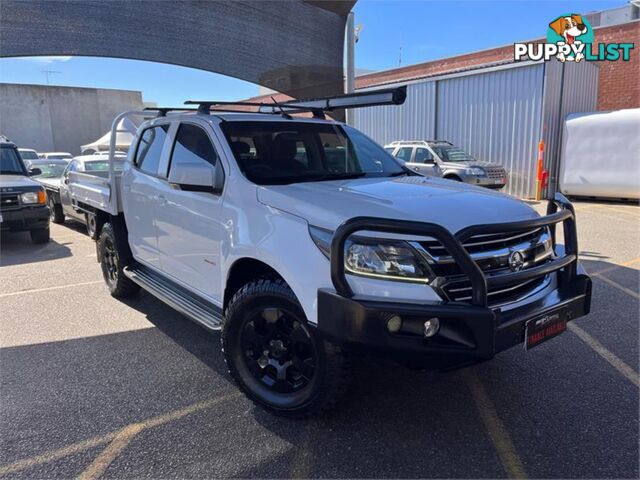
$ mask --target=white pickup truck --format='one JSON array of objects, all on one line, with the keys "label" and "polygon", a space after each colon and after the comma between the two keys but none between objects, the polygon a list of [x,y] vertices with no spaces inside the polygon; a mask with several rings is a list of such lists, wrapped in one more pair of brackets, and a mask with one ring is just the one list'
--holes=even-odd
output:
[{"label": "white pickup truck", "polygon": [[[236,384],[256,403],[275,413],[296,417],[314,414],[334,406],[348,384],[350,354],[360,350],[376,353],[417,368],[453,368],[489,359],[499,352],[522,343],[528,349],[563,332],[568,321],[589,313],[592,283],[578,264],[575,219],[571,204],[559,195],[549,203],[548,215],[541,217],[525,203],[503,194],[449,180],[421,176],[401,165],[381,147],[349,125],[324,118],[323,109],[402,103],[406,91],[399,89],[261,107],[258,113],[233,113],[221,102],[198,102],[198,111],[131,112],[117,117],[113,127],[126,115],[155,115],[140,126],[121,175],[112,168],[106,178],[71,172],[69,188],[78,207],[97,211],[98,257],[108,289],[115,298],[134,295],[141,287],[209,330],[219,330],[225,359]],[[563,225],[565,246],[556,243],[556,224]],[[290,115],[304,111],[313,112],[313,119]]]}]

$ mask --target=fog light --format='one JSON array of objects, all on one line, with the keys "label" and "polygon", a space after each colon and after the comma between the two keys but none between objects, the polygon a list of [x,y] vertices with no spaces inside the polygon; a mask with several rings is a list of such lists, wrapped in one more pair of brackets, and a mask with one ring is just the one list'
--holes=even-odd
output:
[{"label": "fog light", "polygon": [[393,316],[387,320],[387,328],[390,333],[395,333],[399,332],[402,326],[402,319],[400,316],[394,315],[396,316]]},{"label": "fog light", "polygon": [[431,337],[435,335],[438,331],[439,329],[439,319],[437,318],[432,318],[430,319],[425,321],[424,324],[424,333],[425,337]]}]

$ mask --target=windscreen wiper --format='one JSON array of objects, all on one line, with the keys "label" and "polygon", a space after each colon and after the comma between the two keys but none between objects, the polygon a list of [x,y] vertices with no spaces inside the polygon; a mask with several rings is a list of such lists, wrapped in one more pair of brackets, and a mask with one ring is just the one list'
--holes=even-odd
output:
[{"label": "windscreen wiper", "polygon": [[368,172],[353,172],[349,173],[345,173],[325,174],[316,176],[312,176],[308,177],[311,181],[338,180],[351,179],[360,178],[366,176]]}]

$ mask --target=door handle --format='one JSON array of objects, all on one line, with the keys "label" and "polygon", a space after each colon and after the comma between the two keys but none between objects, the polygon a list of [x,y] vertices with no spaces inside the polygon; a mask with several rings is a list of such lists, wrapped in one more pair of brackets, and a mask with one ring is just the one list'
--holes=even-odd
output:
[{"label": "door handle", "polygon": [[414,172],[415,171],[419,171],[419,167],[413,167]]},{"label": "door handle", "polygon": [[164,195],[159,195],[156,197],[160,205],[162,205],[166,204],[166,199]]}]

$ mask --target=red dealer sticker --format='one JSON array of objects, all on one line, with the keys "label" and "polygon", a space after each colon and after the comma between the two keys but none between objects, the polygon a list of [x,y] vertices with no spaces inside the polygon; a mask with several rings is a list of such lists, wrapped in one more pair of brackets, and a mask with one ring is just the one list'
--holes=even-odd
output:
[{"label": "red dealer sticker", "polygon": [[529,320],[526,324],[525,343],[525,349],[528,350],[566,331],[568,317],[567,310],[547,314],[543,316]]}]

